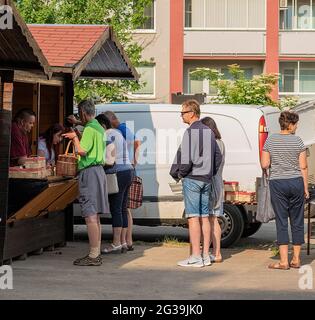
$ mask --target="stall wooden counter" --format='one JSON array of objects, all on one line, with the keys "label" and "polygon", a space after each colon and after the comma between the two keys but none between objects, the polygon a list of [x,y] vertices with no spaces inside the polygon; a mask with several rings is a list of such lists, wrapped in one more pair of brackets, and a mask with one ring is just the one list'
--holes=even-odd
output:
[{"label": "stall wooden counter", "polygon": [[[41,181],[44,185],[48,184],[38,195],[29,201],[12,216],[8,219],[7,223],[9,224],[21,220],[42,216],[49,213],[54,212],[62,211],[77,198],[78,192],[78,183],[76,179],[72,178],[68,178],[53,176]],[[22,183],[27,183],[27,178],[26,180],[20,179]],[[14,195],[18,198],[19,194]]]},{"label": "stall wooden counter", "polygon": [[[18,195],[9,177],[11,137],[11,129],[13,117],[21,108],[28,108],[34,111],[36,115],[36,123],[29,137],[32,149],[32,154],[36,155],[39,135],[47,130],[53,123],[64,123],[66,116],[73,113],[74,87],[74,82],[80,78],[101,79],[113,79],[138,80],[138,75],[115,35],[111,26],[35,25],[27,25],[22,18],[16,8],[13,0],[0,0],[0,6],[12,7],[12,28],[4,29],[0,28],[0,266],[8,260],[51,246],[73,240],[73,210],[71,205],[77,194],[77,180],[70,179],[51,178],[43,183],[43,190],[38,186],[40,193],[30,200],[15,208],[9,207],[9,203],[18,200]],[[60,153],[64,153],[64,146],[61,146]],[[0,17],[5,13],[0,12]]]},{"label": "stall wooden counter", "polygon": [[[41,192],[26,204],[12,216],[7,221],[5,244],[3,254],[3,261],[7,260],[25,255],[37,251],[42,251],[46,248],[61,246],[65,244],[67,238],[66,234],[67,224],[69,229],[73,223],[71,206],[69,207],[77,197],[78,193],[78,181],[75,179],[59,177],[49,177],[46,181],[48,186]],[[27,184],[27,180],[22,182]],[[14,195],[18,198],[18,194]]]}]

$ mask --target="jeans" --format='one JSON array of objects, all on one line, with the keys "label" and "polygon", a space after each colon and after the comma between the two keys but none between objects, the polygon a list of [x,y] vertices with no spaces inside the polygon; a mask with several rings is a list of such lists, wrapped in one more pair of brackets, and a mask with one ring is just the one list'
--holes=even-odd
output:
[{"label": "jeans", "polygon": [[210,183],[208,183],[197,180],[187,178],[183,178],[183,190],[185,206],[185,214],[186,218],[199,217],[205,217],[209,216],[209,207],[210,187]]},{"label": "jeans", "polygon": [[110,195],[109,196],[110,211],[112,216],[112,225],[115,229],[117,227],[128,228],[128,213],[127,209],[129,189],[131,185],[134,175],[134,170],[127,170],[123,171],[117,171],[117,177],[119,189],[119,193]]},{"label": "jeans", "polygon": [[292,235],[292,241],[293,245],[300,245],[304,243],[304,188],[303,177],[298,178],[270,180],[269,186],[270,186],[271,201],[275,214],[276,219],[277,239],[278,245],[289,245],[288,224],[288,217],[290,220]]}]

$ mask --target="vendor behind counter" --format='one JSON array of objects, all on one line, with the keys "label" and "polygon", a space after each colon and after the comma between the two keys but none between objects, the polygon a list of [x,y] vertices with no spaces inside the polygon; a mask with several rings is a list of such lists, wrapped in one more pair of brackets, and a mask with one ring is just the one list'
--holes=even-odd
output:
[{"label": "vendor behind counter", "polygon": [[11,138],[10,161],[10,166],[19,166],[25,164],[25,159],[31,155],[31,149],[29,140],[28,135],[31,131],[35,123],[36,119],[36,114],[30,109],[21,109],[16,115],[12,124],[11,133]]},{"label": "vendor behind counter", "polygon": [[[10,165],[11,167],[24,165],[27,157],[31,156],[31,145],[28,136],[35,124],[36,118],[36,114],[30,109],[20,109],[15,116],[12,124],[11,133]],[[28,202],[35,197],[41,192],[48,187],[48,182],[44,180],[22,179],[9,179],[8,218],[24,206]]]}]

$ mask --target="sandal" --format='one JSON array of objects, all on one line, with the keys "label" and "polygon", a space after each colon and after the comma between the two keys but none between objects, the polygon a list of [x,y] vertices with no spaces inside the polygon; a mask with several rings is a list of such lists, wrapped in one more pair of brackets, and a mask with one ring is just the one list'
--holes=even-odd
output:
[{"label": "sandal", "polygon": [[101,251],[102,254],[120,254],[122,251],[122,245],[116,246],[113,244],[111,244],[110,247],[106,248]]},{"label": "sandal", "polygon": [[291,268],[299,269],[301,266],[301,262],[295,263],[291,261],[289,265],[290,265]]},{"label": "sandal", "polygon": [[275,264],[271,264],[267,267],[270,269],[285,270],[289,270],[290,268],[289,266],[283,265],[279,263],[273,263]]},{"label": "sandal", "polygon": [[129,245],[126,243],[125,242],[122,246],[122,253],[125,253],[130,251],[134,251],[134,249],[133,245]]},{"label": "sandal", "polygon": [[134,249],[133,245],[127,245],[128,252],[129,251],[134,251]]},{"label": "sandal", "polygon": [[121,249],[121,253],[127,253],[128,249],[127,243],[123,243],[125,244],[122,244]]},{"label": "sandal", "polygon": [[217,259],[214,255],[210,255],[210,259],[211,263],[222,263],[223,262],[223,258],[222,257],[219,259]]}]

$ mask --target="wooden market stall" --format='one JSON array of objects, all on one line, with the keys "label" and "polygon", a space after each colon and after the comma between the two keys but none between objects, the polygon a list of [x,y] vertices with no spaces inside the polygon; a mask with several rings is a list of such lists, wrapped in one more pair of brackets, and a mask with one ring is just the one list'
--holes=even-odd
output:
[{"label": "wooden market stall", "polygon": [[[77,196],[77,180],[58,177],[39,180],[18,180],[12,185],[12,181],[9,177],[11,134],[10,136],[12,118],[20,108],[31,108],[37,115],[37,121],[30,137],[32,145],[32,154],[37,155],[37,143],[39,134],[45,130],[54,123],[58,122],[63,124],[65,117],[73,112],[74,81],[81,77],[103,79],[137,79],[138,75],[117,40],[111,27],[106,26],[58,25],[26,25],[11,0],[0,0],[0,5],[6,5],[12,10],[13,20],[12,28],[0,29],[0,265],[7,260],[72,240],[73,234],[73,217],[71,205]],[[35,188],[37,193],[31,193]]]}]

